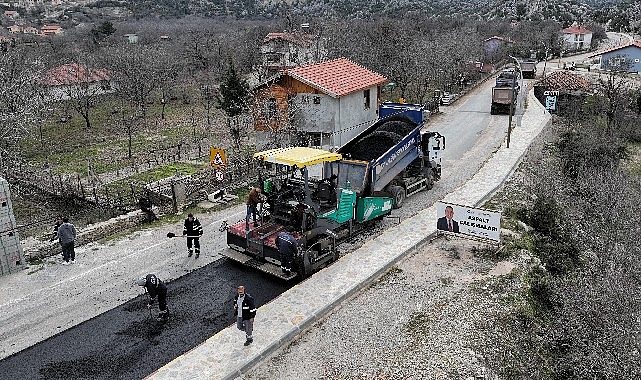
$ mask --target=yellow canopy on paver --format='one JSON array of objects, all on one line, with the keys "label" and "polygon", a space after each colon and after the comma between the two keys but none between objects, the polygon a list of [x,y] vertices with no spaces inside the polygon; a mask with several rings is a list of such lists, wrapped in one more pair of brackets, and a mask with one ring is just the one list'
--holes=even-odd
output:
[{"label": "yellow canopy on paver", "polygon": [[300,168],[324,162],[331,162],[340,160],[343,156],[338,153],[334,153],[319,149],[306,147],[289,147],[285,148],[281,148],[273,149],[256,153],[252,156],[255,158],[267,162],[289,166],[295,166]]}]

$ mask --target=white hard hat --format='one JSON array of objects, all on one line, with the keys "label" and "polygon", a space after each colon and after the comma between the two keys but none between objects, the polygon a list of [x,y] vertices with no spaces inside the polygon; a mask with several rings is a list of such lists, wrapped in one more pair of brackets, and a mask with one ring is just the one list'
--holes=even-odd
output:
[{"label": "white hard hat", "polygon": [[141,286],[145,286],[146,282],[146,276],[142,276],[135,281],[137,285]]}]

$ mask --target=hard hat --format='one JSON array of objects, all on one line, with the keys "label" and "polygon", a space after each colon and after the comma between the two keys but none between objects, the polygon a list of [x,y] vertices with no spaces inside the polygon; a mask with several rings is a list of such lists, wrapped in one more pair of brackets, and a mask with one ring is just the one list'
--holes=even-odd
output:
[{"label": "hard hat", "polygon": [[145,286],[146,282],[146,276],[142,276],[135,281],[137,285],[141,286]]}]

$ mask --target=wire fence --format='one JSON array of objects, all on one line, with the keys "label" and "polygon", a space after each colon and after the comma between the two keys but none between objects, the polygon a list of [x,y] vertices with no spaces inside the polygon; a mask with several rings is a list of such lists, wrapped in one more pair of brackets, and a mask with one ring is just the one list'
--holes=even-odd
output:
[{"label": "wire fence", "polygon": [[[143,196],[149,197],[153,204],[163,212],[175,211],[181,208],[180,202],[189,202],[200,199],[206,199],[207,194],[224,187],[229,191],[243,185],[248,179],[256,176],[257,172],[250,155],[240,156],[228,155],[228,166],[224,170],[224,181],[217,181],[211,167],[192,175],[175,175],[164,180],[145,182],[133,180],[127,183],[127,179],[139,173],[143,173],[161,165],[170,164],[196,162],[209,162],[209,147],[203,144],[189,145],[171,146],[163,151],[159,149],[149,153],[144,159],[115,161],[115,171],[95,175],[89,167],[87,176],[78,172],[66,173],[55,173],[53,169],[22,162],[17,162],[9,167],[4,168],[4,177],[24,188],[29,188],[31,192],[84,202],[92,206],[113,210],[114,216],[137,208],[139,199]],[[177,187],[181,189],[178,195]]]}]

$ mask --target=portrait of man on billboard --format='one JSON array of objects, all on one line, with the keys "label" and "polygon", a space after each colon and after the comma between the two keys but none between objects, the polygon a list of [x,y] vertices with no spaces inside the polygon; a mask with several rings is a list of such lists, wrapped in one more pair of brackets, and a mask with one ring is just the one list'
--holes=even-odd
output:
[{"label": "portrait of man on billboard", "polygon": [[459,226],[457,221],[453,220],[454,212],[453,207],[448,204],[445,208],[445,216],[438,218],[437,223],[437,229],[450,232],[459,233]]}]

